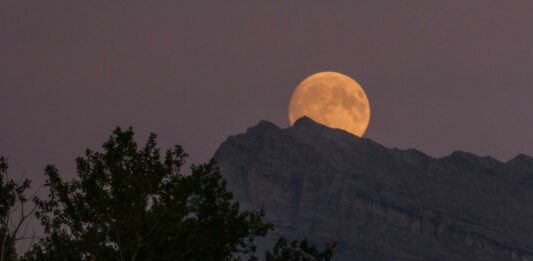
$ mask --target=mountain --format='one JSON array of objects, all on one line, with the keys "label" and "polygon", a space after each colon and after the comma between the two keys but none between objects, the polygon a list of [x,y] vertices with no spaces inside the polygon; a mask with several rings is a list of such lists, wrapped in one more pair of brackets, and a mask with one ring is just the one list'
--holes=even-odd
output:
[{"label": "mountain", "polygon": [[294,126],[284,129],[265,121],[239,135],[231,136],[220,146],[214,157],[236,198],[244,209],[265,208],[267,220],[273,223],[276,229],[266,242],[271,243],[279,234],[296,239],[306,237],[319,244],[336,241],[335,260],[533,260],[533,158],[522,154],[507,162],[458,151],[442,158],[434,158],[414,149],[403,150],[387,148],[369,139],[359,138],[341,130],[328,128],[304,117],[297,121]]}]

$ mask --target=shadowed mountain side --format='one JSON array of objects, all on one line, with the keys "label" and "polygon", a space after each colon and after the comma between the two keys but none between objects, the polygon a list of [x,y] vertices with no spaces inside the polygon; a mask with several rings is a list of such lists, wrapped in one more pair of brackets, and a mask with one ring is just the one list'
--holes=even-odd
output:
[{"label": "shadowed mountain side", "polygon": [[255,209],[264,206],[268,218],[277,228],[271,239],[276,238],[276,233],[297,238],[308,237],[315,243],[338,241],[334,259],[339,260],[498,260],[533,260],[533,158],[522,154],[505,163],[494,159],[457,151],[446,157],[434,158],[414,149],[404,150],[387,148],[369,139],[359,138],[341,130],[328,128],[305,117],[298,120],[293,127],[282,129],[269,122],[263,121],[243,134],[229,137],[216,152],[215,158],[231,189],[244,208]]}]

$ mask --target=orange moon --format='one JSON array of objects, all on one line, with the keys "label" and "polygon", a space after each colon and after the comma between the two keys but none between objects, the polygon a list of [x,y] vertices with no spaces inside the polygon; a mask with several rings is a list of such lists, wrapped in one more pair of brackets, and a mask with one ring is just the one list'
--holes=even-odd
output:
[{"label": "orange moon", "polygon": [[343,74],[335,72],[320,72],[312,75],[302,81],[295,90],[291,98],[289,106],[289,121],[292,126],[301,117],[306,116],[312,119],[316,122],[329,127],[341,129],[351,133],[359,137],[362,137],[368,126],[370,118],[370,107],[368,99],[361,86],[353,79]]}]

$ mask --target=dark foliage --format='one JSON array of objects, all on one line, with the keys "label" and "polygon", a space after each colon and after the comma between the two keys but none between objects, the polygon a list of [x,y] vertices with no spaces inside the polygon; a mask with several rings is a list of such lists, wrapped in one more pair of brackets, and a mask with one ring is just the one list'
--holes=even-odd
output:
[{"label": "dark foliage", "polygon": [[266,252],[265,257],[265,261],[326,261],[331,260],[333,253],[333,249],[335,246],[335,244],[329,245],[323,250],[319,250],[316,246],[312,245],[306,240],[300,242],[296,240],[289,242],[285,238],[281,237],[277,242],[272,250]]},{"label": "dark foliage", "polygon": [[[15,242],[20,239],[20,231],[25,221],[33,212],[29,213],[25,213],[25,208],[24,203],[28,202],[25,194],[26,190],[30,187],[30,181],[26,179],[18,183],[12,180],[7,178],[7,171],[8,167],[6,161],[3,157],[0,157],[0,261],[11,260],[16,260]],[[19,211],[15,221],[13,212],[16,208]]]},{"label": "dark foliage", "polygon": [[[4,159],[0,157],[0,236],[2,240],[0,261],[9,260],[129,260],[238,260],[244,259],[257,260],[254,239],[259,236],[265,236],[273,225],[263,222],[264,212],[241,211],[230,192],[226,191],[226,185],[214,162],[191,167],[191,173],[186,175],[181,173],[187,155],[178,145],[161,156],[156,143],[156,136],[152,134],[143,148],[139,148],[134,140],[134,134],[131,128],[125,131],[117,128],[103,147],[103,152],[86,151],[84,156],[77,159],[77,177],[70,181],[63,181],[54,165],[47,166],[45,170],[47,181],[45,185],[49,190],[48,198],[44,200],[34,197],[35,206],[28,213],[24,213],[25,193],[31,183],[27,179],[18,184],[6,178],[7,166]],[[332,246],[321,251],[306,241],[293,241],[289,243],[282,237],[272,251],[268,251],[265,256],[267,261],[328,260],[332,257]],[[45,236],[24,256],[18,258],[14,247],[20,227],[34,210],[45,229]],[[9,227],[13,207],[21,209],[20,218],[11,231]]]},{"label": "dark foliage", "polygon": [[31,260],[230,260],[253,254],[255,250],[254,237],[265,235],[273,226],[263,222],[263,213],[240,211],[239,204],[232,200],[232,194],[226,191],[225,184],[214,162],[192,167],[190,175],[183,175],[181,171],[186,155],[180,146],[176,146],[161,156],[156,144],[156,135],[151,135],[144,147],[138,149],[132,129],[124,131],[118,128],[103,146],[103,152],[86,151],[85,156],[77,159],[77,177],[71,181],[63,181],[54,166],[48,166],[45,171],[48,179],[46,185],[51,192],[46,200],[35,200],[39,207],[36,214],[44,226],[46,235],[24,258]]}]

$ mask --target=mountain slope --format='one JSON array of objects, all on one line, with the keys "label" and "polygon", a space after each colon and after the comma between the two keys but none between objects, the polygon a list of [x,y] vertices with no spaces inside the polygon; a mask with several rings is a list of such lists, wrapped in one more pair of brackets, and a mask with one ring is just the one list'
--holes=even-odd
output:
[{"label": "mountain slope", "polygon": [[292,127],[283,130],[271,123],[263,121],[243,134],[229,137],[216,152],[215,158],[232,191],[245,209],[264,207],[269,221],[277,227],[271,239],[280,234],[296,238],[308,237],[318,244],[337,241],[336,260],[533,260],[533,159],[523,154],[505,163],[489,157],[480,157],[466,152],[455,152],[444,158],[433,158],[415,150],[390,149],[368,139],[359,138],[341,130],[328,128],[303,117]]}]

